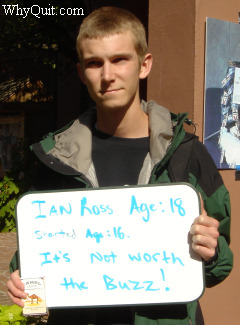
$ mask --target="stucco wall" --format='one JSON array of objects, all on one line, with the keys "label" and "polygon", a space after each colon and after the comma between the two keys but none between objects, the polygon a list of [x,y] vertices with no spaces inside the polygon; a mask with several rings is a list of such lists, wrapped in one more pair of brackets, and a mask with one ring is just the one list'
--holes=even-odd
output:
[{"label": "stucco wall", "polygon": [[[154,99],[174,112],[183,112],[188,111],[197,127],[197,134],[202,140],[203,130],[204,96],[205,54],[205,27],[206,17],[211,17],[237,23],[240,9],[240,0],[234,0],[149,0],[149,47],[154,57],[153,69],[148,80],[148,99]],[[240,181],[235,181],[235,171],[225,170],[220,172],[230,193],[232,209],[231,247],[235,255],[234,268],[231,274],[222,284],[210,289],[206,289],[201,301],[206,325],[240,325],[240,319],[240,252],[240,238],[239,234],[240,226]]]},{"label": "stucco wall", "polygon": [[195,14],[194,16],[195,6],[194,1],[184,0],[168,1],[170,0],[149,0],[149,49],[153,54],[154,59],[153,64],[153,68],[148,79],[148,98],[153,99],[175,112],[190,112],[191,117],[193,112],[194,93],[193,89],[194,69],[194,39],[195,33],[194,28]]}]

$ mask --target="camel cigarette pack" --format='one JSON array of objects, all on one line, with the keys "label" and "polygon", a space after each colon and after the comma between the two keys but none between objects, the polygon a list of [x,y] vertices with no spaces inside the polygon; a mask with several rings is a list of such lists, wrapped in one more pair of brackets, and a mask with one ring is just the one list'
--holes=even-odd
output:
[{"label": "camel cigarette pack", "polygon": [[24,284],[25,288],[25,291],[27,295],[27,298],[23,300],[24,302],[23,314],[24,316],[33,315],[46,315],[47,313],[46,303],[45,290],[45,285],[44,278],[24,278],[26,279],[21,279]]}]

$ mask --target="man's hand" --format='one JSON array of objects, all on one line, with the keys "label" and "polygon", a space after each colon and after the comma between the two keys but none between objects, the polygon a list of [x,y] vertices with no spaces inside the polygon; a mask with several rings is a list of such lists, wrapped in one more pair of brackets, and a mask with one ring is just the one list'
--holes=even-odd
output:
[{"label": "man's hand", "polygon": [[11,273],[9,281],[7,282],[8,294],[9,298],[13,301],[13,303],[23,308],[24,306],[24,302],[20,299],[24,299],[26,298],[26,294],[24,291],[24,286],[21,280],[20,279],[19,272],[17,269],[15,272]]},{"label": "man's hand", "polygon": [[217,240],[219,236],[218,228],[220,223],[214,218],[208,216],[204,208],[203,202],[201,197],[201,215],[195,219],[191,227],[190,232],[192,236],[192,247],[194,251],[201,255],[203,259],[207,262],[215,255],[217,246],[218,244]]}]

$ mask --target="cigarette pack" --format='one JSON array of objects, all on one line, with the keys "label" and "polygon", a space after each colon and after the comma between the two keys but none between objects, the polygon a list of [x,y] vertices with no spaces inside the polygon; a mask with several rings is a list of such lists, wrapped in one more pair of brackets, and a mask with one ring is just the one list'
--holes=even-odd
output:
[{"label": "cigarette pack", "polygon": [[27,295],[27,298],[23,300],[24,302],[23,314],[24,316],[33,315],[47,315],[46,301],[45,294],[45,283],[44,278],[24,278],[26,279],[21,279],[24,284],[25,288],[25,291]]}]

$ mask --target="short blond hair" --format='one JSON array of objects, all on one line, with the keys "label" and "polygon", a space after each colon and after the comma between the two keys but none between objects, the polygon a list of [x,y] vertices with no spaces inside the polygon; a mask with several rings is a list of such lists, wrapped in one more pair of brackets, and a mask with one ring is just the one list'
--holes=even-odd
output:
[{"label": "short blond hair", "polygon": [[144,58],[147,53],[148,49],[147,45],[145,28],[139,19],[132,13],[124,9],[116,7],[102,7],[89,14],[83,21],[80,27],[79,33],[77,38],[76,47],[80,63],[82,62],[81,41],[85,39],[90,39],[107,37],[116,34],[120,34],[128,32],[131,32],[133,39],[135,49],[138,56],[140,64],[143,62]]}]

